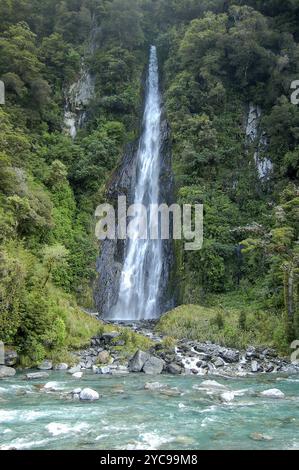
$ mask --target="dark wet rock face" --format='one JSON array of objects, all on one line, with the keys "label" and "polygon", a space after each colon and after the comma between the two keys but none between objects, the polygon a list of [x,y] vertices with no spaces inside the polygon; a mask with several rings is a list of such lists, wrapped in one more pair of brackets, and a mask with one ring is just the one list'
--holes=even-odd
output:
[{"label": "dark wet rock face", "polygon": [[[109,314],[114,306],[117,302],[120,283],[120,278],[124,262],[126,250],[126,240],[105,240],[100,243],[100,255],[97,261],[97,266],[98,278],[95,287],[94,295],[96,306],[100,316],[109,320]],[[134,203],[134,195],[136,178],[137,164],[138,143],[136,142],[127,147],[120,165],[113,175],[107,189],[107,201],[117,209],[118,196],[126,196],[128,206]],[[164,203],[170,206],[174,201],[174,180],[171,165],[171,156],[170,133],[166,119],[163,117],[161,123],[161,147],[160,154],[161,162],[160,185],[160,203]],[[173,241],[171,239],[163,241],[163,265],[161,279],[159,305],[159,315],[169,310],[174,307],[175,303],[173,296],[173,289],[170,285],[170,280],[172,276],[175,264],[174,259]]]}]

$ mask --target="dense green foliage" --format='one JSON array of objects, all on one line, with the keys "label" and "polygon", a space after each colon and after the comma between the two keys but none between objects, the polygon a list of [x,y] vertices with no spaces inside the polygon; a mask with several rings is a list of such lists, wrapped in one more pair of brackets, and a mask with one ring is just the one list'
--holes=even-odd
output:
[{"label": "dense green foliage", "polygon": [[[276,332],[275,343],[283,350],[299,333],[298,292],[299,261],[298,246],[298,212],[299,108],[290,103],[290,83],[299,77],[299,9],[297,1],[257,0],[2,0],[0,6],[0,78],[6,85],[6,104],[0,108],[0,340],[15,345],[24,356],[35,362],[46,355],[85,342],[94,325],[81,331],[76,302],[91,307],[97,248],[93,234],[93,210],[103,199],[105,185],[119,161],[124,145],[138,135],[141,110],[141,84],[150,42],[158,46],[167,115],[172,129],[174,164],[179,202],[204,203],[205,219],[205,240],[202,252],[189,253],[177,248],[182,303],[212,305],[221,297],[234,300],[236,291],[245,304],[260,298],[258,308]],[[87,120],[74,141],[63,130],[65,92],[79,77],[82,58],[95,78],[95,92],[87,111]],[[273,163],[274,169],[270,180],[260,180],[254,160],[255,145],[245,145],[245,124],[249,101],[259,105],[263,109],[262,127],[269,140],[267,155]]]}]

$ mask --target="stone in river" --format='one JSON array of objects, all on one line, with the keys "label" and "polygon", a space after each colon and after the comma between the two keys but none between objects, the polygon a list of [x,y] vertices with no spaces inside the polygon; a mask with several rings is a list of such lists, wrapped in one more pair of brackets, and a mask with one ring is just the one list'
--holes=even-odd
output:
[{"label": "stone in river", "polygon": [[54,370],[63,371],[63,370],[67,370],[69,366],[67,365],[69,364],[63,363],[59,363],[61,364],[57,364],[54,366]]},{"label": "stone in river", "polygon": [[72,377],[79,379],[82,378],[83,374],[83,372],[77,372],[73,374],[72,373]]},{"label": "stone in river", "polygon": [[34,380],[48,378],[49,376],[50,375],[46,372],[37,372],[33,373],[29,373],[24,376],[29,380]]},{"label": "stone in river", "polygon": [[95,401],[100,399],[98,392],[88,388],[84,389],[83,389],[80,394],[80,400],[85,401]]},{"label": "stone in river", "polygon": [[182,372],[182,367],[179,365],[175,363],[170,363],[167,367],[167,372],[173,375],[180,375]]},{"label": "stone in river", "polygon": [[157,358],[154,356],[150,356],[148,360],[145,363],[142,370],[143,370],[144,373],[151,375],[158,375],[162,373],[165,363],[162,359]]},{"label": "stone in river", "polygon": [[270,436],[259,433],[252,433],[250,436],[251,439],[255,441],[270,441],[274,439]]},{"label": "stone in river", "polygon": [[5,366],[0,366],[0,378],[12,377],[16,374],[16,370],[13,368]]},{"label": "stone in river", "polygon": [[164,385],[158,382],[149,382],[145,384],[144,389],[147,390],[153,391],[158,390],[164,388]]},{"label": "stone in river", "polygon": [[73,367],[68,370],[68,373],[72,375],[76,373],[81,371],[81,366],[79,365],[77,365]]},{"label": "stone in river", "polygon": [[269,398],[273,398],[280,399],[285,398],[285,395],[281,390],[277,389],[268,389],[270,390],[266,390],[262,392],[261,391],[261,396]]},{"label": "stone in river", "polygon": [[39,364],[37,368],[40,370],[51,370],[53,368],[53,364],[52,361],[48,360],[44,360],[41,364]]},{"label": "stone in river", "polygon": [[140,350],[138,350],[134,356],[133,356],[129,362],[129,371],[132,372],[141,372],[143,368],[145,363],[148,359],[150,357],[149,354],[144,352]]}]

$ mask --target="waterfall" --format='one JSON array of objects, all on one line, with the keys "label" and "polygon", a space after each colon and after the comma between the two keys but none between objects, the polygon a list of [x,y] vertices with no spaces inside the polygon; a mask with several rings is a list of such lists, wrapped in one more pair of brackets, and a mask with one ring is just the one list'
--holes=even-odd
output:
[{"label": "waterfall", "polygon": [[[128,239],[123,269],[121,275],[118,300],[109,317],[118,320],[133,320],[152,319],[159,316],[159,289],[163,263],[162,240],[151,240],[149,235],[146,240],[138,239]],[[134,204],[142,204],[148,208],[150,204],[158,204],[160,195],[159,186],[161,163],[160,155],[161,141],[161,99],[159,91],[158,64],[156,47],[151,45],[145,108],[143,122],[143,132],[140,139],[137,157],[137,171],[134,198]]]}]

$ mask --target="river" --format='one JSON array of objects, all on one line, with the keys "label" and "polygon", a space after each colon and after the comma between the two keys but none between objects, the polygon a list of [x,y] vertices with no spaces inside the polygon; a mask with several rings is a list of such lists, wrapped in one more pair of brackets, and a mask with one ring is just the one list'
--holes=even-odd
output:
[{"label": "river", "polygon": [[[232,402],[224,403],[217,393],[196,389],[206,379],[198,376],[169,376],[150,377],[143,374],[132,374],[122,377],[94,375],[86,372],[82,379],[75,379],[65,372],[52,371],[48,379],[31,382],[23,380],[23,374],[19,373],[14,378],[2,380],[0,384],[0,449],[28,449],[51,450],[57,449],[128,450],[140,449],[151,450],[250,449],[299,449],[299,376],[278,376],[274,374],[267,374],[246,378],[226,379],[218,377],[214,379],[231,391],[240,391]],[[96,402],[74,401],[66,395],[77,387],[95,389],[102,397]],[[285,395],[284,399],[262,398],[261,391],[278,387]],[[164,390],[156,391],[144,390],[145,383],[158,381],[166,386]],[[56,391],[47,392],[40,387],[51,381]]]}]

